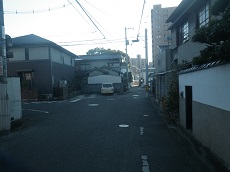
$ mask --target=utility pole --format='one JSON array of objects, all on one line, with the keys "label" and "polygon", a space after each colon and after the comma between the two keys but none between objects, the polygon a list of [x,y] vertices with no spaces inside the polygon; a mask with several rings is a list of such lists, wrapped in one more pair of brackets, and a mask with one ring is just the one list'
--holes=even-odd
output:
[{"label": "utility pole", "polygon": [[5,35],[4,21],[3,6],[3,0],[0,0],[0,131],[6,130],[10,130],[10,117],[8,111],[8,103],[7,86],[7,69],[6,58],[6,54]]},{"label": "utility pole", "polygon": [[148,98],[149,85],[148,78],[148,49],[147,34],[147,27],[145,30],[145,57],[146,61],[145,59],[146,65],[146,82],[145,80],[146,84],[146,97]]},{"label": "utility pole", "polygon": [[127,36],[127,29],[125,26],[125,40],[126,50],[125,48],[126,54],[126,58],[125,56],[126,64],[126,70],[127,84],[127,90],[129,87],[129,81],[128,68],[128,60],[127,47],[128,43]]}]

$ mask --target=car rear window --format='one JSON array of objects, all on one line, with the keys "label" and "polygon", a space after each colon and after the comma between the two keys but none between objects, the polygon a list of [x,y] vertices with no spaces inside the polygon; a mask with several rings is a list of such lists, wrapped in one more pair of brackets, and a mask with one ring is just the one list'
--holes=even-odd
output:
[{"label": "car rear window", "polygon": [[101,86],[108,88],[108,87],[112,87],[112,84],[104,84]]}]

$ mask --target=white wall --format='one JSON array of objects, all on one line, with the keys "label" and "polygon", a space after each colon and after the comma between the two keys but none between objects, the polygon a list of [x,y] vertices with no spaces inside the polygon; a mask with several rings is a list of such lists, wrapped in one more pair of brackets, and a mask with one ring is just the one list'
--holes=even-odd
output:
[{"label": "white wall", "polygon": [[72,58],[70,58],[72,57],[66,54],[62,53],[62,54],[64,58],[64,64],[71,66],[74,66],[74,62]]},{"label": "white wall", "polygon": [[25,48],[14,48],[13,50],[14,58],[9,58],[9,61],[12,61],[25,60]]},{"label": "white wall", "polygon": [[70,56],[54,48],[51,48],[51,57],[52,61],[57,63],[69,65],[70,66],[74,66],[74,59]]},{"label": "white wall", "polygon": [[98,75],[100,76],[88,77],[88,84],[92,84],[107,83],[121,83],[121,77],[114,76],[108,75]]},{"label": "white wall", "polygon": [[219,157],[226,167],[230,169],[230,132],[229,134],[230,128],[230,68],[230,64],[226,64],[218,66],[197,71],[188,73],[180,74],[179,77],[179,91],[184,93],[184,97],[180,97],[180,125],[186,128],[186,103],[185,86],[192,86],[192,94],[193,98],[192,107],[192,127],[193,125],[192,133],[196,139],[198,139],[202,144],[210,149],[210,151]]},{"label": "white wall", "polygon": [[18,77],[8,77],[7,80],[7,93],[9,97],[8,102],[9,112],[10,118],[13,118],[13,120],[18,120],[22,118],[22,114],[21,99],[21,95],[20,78]]},{"label": "white wall", "polygon": [[63,59],[64,61],[63,55],[62,57],[61,52],[53,48],[51,48],[51,57],[52,61],[58,63],[63,64]]},{"label": "white wall", "polygon": [[230,111],[230,64],[225,64],[227,65],[223,65],[198,71],[179,75],[179,85],[180,93],[182,90],[185,94],[185,86],[192,86],[193,96],[193,101],[199,102],[205,104],[219,108],[225,110]]}]

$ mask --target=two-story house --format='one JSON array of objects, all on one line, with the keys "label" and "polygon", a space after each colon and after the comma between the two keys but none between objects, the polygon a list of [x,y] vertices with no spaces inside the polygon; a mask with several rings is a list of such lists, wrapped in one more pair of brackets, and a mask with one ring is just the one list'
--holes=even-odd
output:
[{"label": "two-story house", "polygon": [[201,27],[208,24],[210,19],[210,8],[211,4],[216,0],[199,0],[201,1],[195,0],[183,0],[176,9],[169,17],[166,22],[171,23],[172,23],[169,28],[171,31],[172,40],[171,41],[171,47],[172,51],[173,61],[176,64],[180,64],[191,63],[192,59],[196,56],[200,54],[200,50],[204,49],[206,47],[204,44],[192,42],[192,37],[195,33],[196,30]]},{"label": "two-story house", "polygon": [[21,81],[21,87],[23,88],[34,89],[38,91],[38,95],[43,95],[54,96],[54,90],[60,86],[60,82],[62,84],[72,83],[74,79],[74,60],[77,56],[69,51],[56,44],[53,42],[33,34],[17,37],[12,39],[13,45],[12,50],[13,50],[14,57],[7,60],[7,70],[8,76],[19,76]]},{"label": "two-story house", "polygon": [[172,23],[169,28],[172,34],[171,55],[172,62],[167,64],[174,66],[179,66],[184,69],[179,74],[179,122],[182,127],[190,131],[196,139],[200,141],[205,146],[209,148],[223,163],[226,167],[230,169],[230,124],[230,84],[229,80],[230,64],[226,62],[222,63],[217,61],[199,66],[192,66],[192,61],[194,57],[200,55],[200,51],[207,46],[204,44],[192,42],[192,38],[198,28],[203,27],[207,27],[210,21],[215,16],[212,16],[211,9],[217,0],[183,0],[171,15],[167,21]]},{"label": "two-story house", "polygon": [[78,75],[82,75],[86,73],[95,68],[99,68],[103,66],[106,66],[120,71],[121,69],[122,56],[119,54],[100,54],[96,55],[82,55],[76,58],[75,61],[75,74]]},{"label": "two-story house", "polygon": [[82,92],[89,93],[99,93],[100,91],[101,84],[104,82],[110,82],[114,83],[116,93],[117,92],[121,92],[123,91],[122,80],[122,75],[121,71],[122,67],[122,55],[120,54],[99,54],[97,55],[82,55],[75,59],[75,76],[77,81],[82,81],[77,83],[76,83],[82,91]]}]

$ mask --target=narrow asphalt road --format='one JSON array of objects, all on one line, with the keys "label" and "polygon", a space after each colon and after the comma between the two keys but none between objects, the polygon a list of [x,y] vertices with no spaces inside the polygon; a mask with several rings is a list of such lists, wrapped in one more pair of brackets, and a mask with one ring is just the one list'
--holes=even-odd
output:
[{"label": "narrow asphalt road", "polygon": [[150,98],[146,98],[146,94],[144,88],[136,87],[130,89],[129,93],[122,95],[113,95],[109,96],[93,95],[78,96],[70,100],[62,101],[32,102],[23,103],[23,128],[0,137],[0,148],[32,171],[35,172],[117,172],[179,172],[210,172],[215,171],[212,165],[206,161],[204,157],[197,153],[194,148],[188,140],[180,134],[179,130],[174,126],[168,126],[160,115],[158,110],[157,103]]}]

